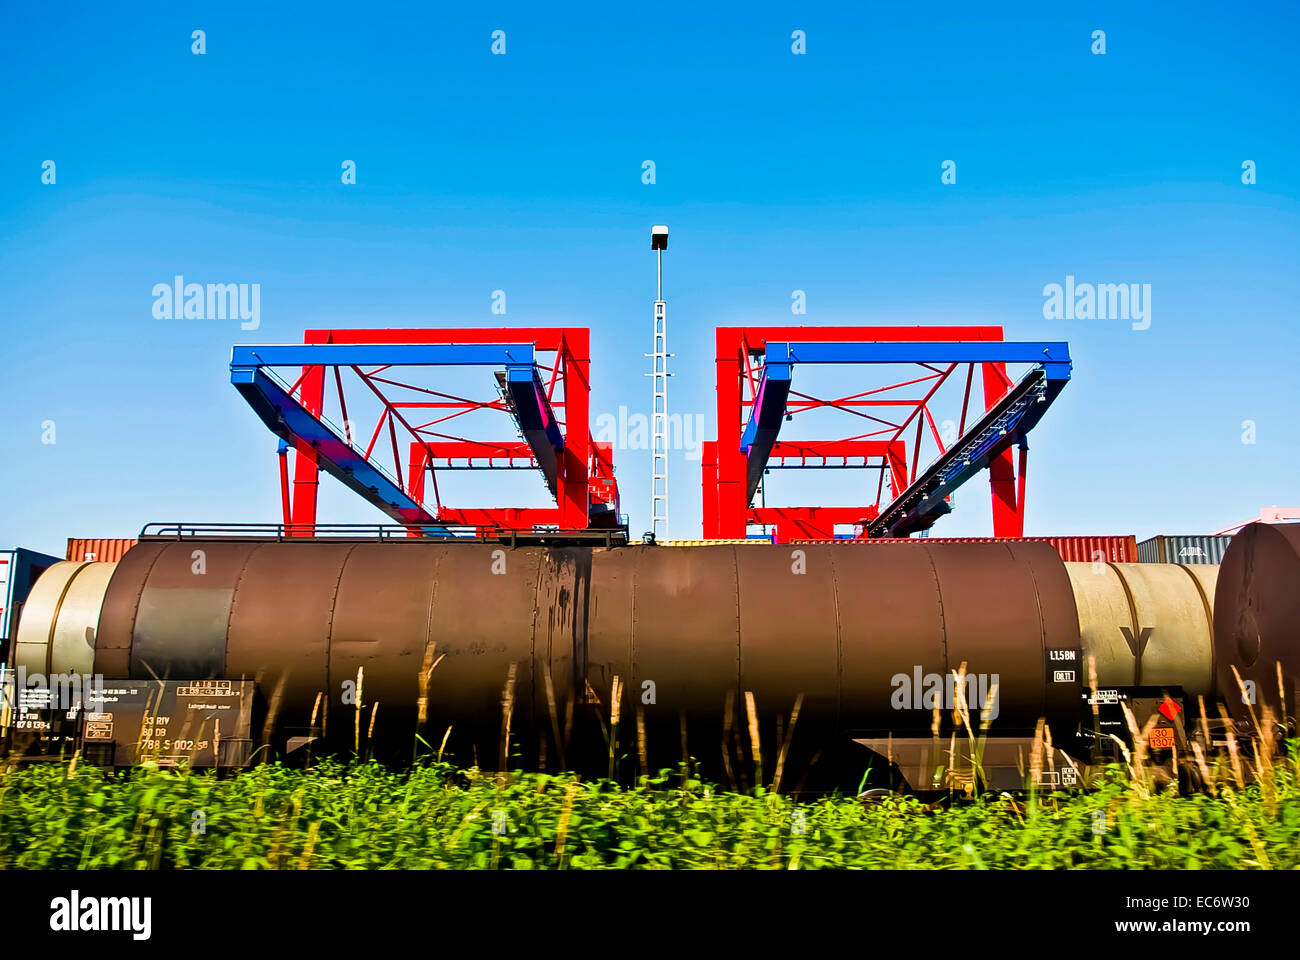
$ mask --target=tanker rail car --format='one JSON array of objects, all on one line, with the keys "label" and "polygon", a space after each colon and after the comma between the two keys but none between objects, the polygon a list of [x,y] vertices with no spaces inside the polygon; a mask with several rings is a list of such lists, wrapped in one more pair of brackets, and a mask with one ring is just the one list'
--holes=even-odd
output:
[{"label": "tanker rail car", "polygon": [[[926,789],[977,755],[990,786],[1021,788],[1039,744],[1049,744],[1039,780],[1063,786],[1085,785],[1120,742],[1131,743],[1127,706],[1157,762],[1255,731],[1269,738],[1294,727],[1295,682],[1300,673],[1300,527],[1254,524],[1235,537],[1221,564],[1065,563],[1051,544],[1031,542],[662,546],[551,537],[549,542],[333,537],[143,537],[115,563],[56,563],[34,585],[17,632],[12,677],[19,680],[12,735],[32,758],[80,747],[91,760],[237,766],[264,755],[359,749],[380,759],[410,761],[416,733],[458,762],[490,768],[550,766],[604,775],[616,753],[622,770],[674,768],[688,756],[706,776],[738,778],[784,767],[789,786],[815,770],[809,782],[856,786],[870,767],[869,782]],[[55,701],[60,677],[95,677],[72,710]]]}]

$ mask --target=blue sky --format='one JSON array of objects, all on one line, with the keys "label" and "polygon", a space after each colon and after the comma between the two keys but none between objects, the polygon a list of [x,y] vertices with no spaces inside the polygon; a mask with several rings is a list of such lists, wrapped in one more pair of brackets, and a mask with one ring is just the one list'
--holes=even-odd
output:
[{"label": "blue sky", "polygon": [[[0,542],[62,553],[64,538],[131,536],[148,520],[278,520],[274,442],[227,381],[231,344],[296,341],[307,326],[494,326],[491,291],[507,291],[507,325],[589,325],[593,342],[593,412],[648,409],[653,222],[673,228],[665,270],[673,367],[671,409],[704,416],[713,435],[713,327],[726,324],[999,323],[1010,338],[1069,340],[1075,377],[1031,438],[1027,534],[1204,533],[1249,517],[1268,504],[1295,505],[1300,415],[1294,306],[1299,299],[1297,11],[1292,3],[1228,10],[1212,4],[1094,5],[1064,10],[974,5],[888,9],[882,5],[748,4],[727,13],[679,3],[622,9],[496,5],[479,9],[317,4],[299,9],[145,3],[60,16],[9,6],[0,33],[0,286],[4,295],[5,416],[0,417]],[[236,320],[156,320],[151,288],[179,273],[191,281],[261,284],[261,329],[244,333]],[[1124,320],[1044,320],[1042,289],[1069,274],[1083,282],[1152,284],[1152,326],[1137,332]],[[699,465],[677,452],[671,464],[673,536],[699,535]],[[619,481],[634,533],[648,527],[648,452],[618,452]],[[986,486],[977,480],[935,535],[989,534]],[[786,502],[846,502],[845,476],[803,474],[780,479]],[[383,519],[326,478],[321,519],[343,522]],[[504,477],[497,502],[536,503],[536,481]],[[807,316],[790,315],[793,289],[807,291]],[[340,183],[341,161],[357,162],[357,184]],[[507,55],[490,54],[495,29],[506,31]],[[206,31],[206,54],[191,54],[192,30]],[[793,30],[806,31],[807,54],[791,54]],[[957,163],[957,184],[940,183],[944,160]],[[1106,31],[1106,55],[1090,53],[1095,29]],[[43,161],[56,161],[56,184],[41,184]],[[656,162],[656,184],[641,183],[642,161]],[[1257,183],[1240,182],[1244,160],[1256,163]],[[1255,444],[1242,443],[1244,420],[1255,421]],[[51,419],[57,442],[40,442]]]}]

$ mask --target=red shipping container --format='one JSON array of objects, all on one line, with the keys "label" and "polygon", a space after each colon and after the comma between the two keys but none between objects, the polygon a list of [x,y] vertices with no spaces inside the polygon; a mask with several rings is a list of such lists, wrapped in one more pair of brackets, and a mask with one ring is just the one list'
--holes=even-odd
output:
[{"label": "red shipping container", "polygon": [[1063,560],[1071,562],[1115,562],[1134,563],[1138,562],[1136,537],[1132,535],[1122,536],[1027,537],[1021,538],[965,537],[943,538],[936,537],[882,538],[872,540],[848,539],[805,541],[791,541],[791,543],[884,544],[911,543],[917,544],[944,543],[1049,542],[1056,548]]},{"label": "red shipping container", "polygon": [[68,538],[66,559],[70,561],[83,561],[116,562],[120,560],[127,550],[137,544],[137,539],[82,539]]}]

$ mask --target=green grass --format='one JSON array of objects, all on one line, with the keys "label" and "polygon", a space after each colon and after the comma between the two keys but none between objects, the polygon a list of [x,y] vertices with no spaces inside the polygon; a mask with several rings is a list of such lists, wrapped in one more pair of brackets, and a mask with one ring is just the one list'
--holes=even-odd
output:
[{"label": "green grass", "polygon": [[870,801],[839,797],[801,804],[772,793],[739,794],[670,776],[632,788],[556,775],[518,773],[506,778],[432,763],[399,773],[374,764],[339,765],[328,761],[304,772],[269,763],[233,776],[142,767],[114,774],[81,765],[41,764],[11,768],[0,774],[0,867],[12,869],[84,868],[243,869],[399,868],[683,868],[766,869],[869,868],[1155,868],[1300,869],[1300,769],[1294,743],[1287,759],[1276,761],[1263,783],[1240,788],[1223,778],[1213,795],[1181,797],[1134,780],[1129,769],[1117,766],[1105,786],[1085,794],[1013,797],[992,795],[930,807],[912,797]]}]

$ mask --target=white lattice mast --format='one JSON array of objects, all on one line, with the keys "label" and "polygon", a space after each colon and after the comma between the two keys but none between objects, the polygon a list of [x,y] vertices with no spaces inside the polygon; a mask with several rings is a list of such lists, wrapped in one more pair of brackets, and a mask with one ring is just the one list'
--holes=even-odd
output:
[{"label": "white lattice mast", "polygon": [[657,292],[653,315],[653,353],[644,355],[652,359],[652,371],[647,375],[652,377],[651,452],[651,534],[656,539],[667,539],[669,530],[667,378],[672,375],[667,371],[667,359],[673,355],[666,350],[666,305],[662,293],[662,252],[667,249],[668,226],[655,224],[652,228],[652,248],[657,254]]}]

